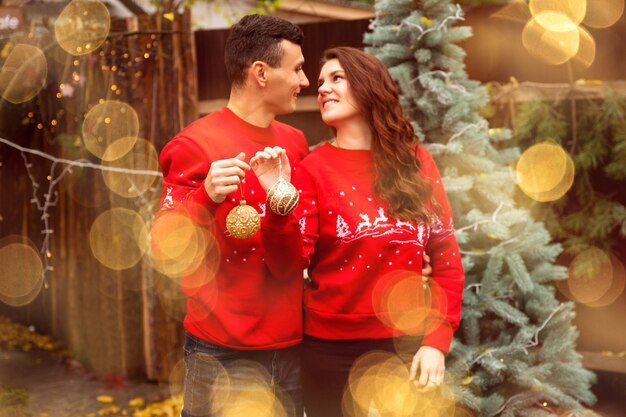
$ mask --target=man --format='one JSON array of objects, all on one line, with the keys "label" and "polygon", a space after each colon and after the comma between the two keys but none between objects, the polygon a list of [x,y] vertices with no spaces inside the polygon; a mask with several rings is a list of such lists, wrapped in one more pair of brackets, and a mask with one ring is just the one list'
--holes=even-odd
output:
[{"label": "man", "polygon": [[[292,167],[309,152],[303,132],[275,120],[275,116],[295,112],[297,95],[310,84],[303,71],[302,31],[291,22],[271,16],[249,15],[233,26],[226,44],[225,61],[231,84],[230,99],[225,107],[192,123],[176,135],[164,148],[160,156],[161,168],[164,176],[162,202],[154,224],[172,213],[187,215],[202,232],[208,249],[204,259],[182,274],[182,286],[187,297],[185,359],[186,370],[182,416],[247,415],[302,416],[299,356],[297,347],[302,337],[302,271],[281,269],[281,246],[294,244],[283,236],[299,237],[297,220],[291,215],[279,216],[265,206],[266,191],[275,176],[279,158],[283,177],[289,181]],[[240,205],[242,200],[260,214],[260,230],[249,238],[237,239],[235,227],[249,227],[238,223],[227,230],[226,219],[232,209]],[[261,151],[267,157],[254,163],[255,173],[251,169],[250,157]]]}]

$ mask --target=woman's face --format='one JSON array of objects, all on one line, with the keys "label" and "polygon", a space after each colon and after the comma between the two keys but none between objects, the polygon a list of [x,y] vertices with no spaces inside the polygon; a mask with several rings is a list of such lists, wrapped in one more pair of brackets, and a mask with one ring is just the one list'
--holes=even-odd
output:
[{"label": "woman's face", "polygon": [[318,80],[318,96],[317,100],[323,121],[330,126],[337,127],[337,125],[356,118],[361,114],[351,95],[351,90],[344,70],[337,59],[331,59],[324,64],[320,72]]}]

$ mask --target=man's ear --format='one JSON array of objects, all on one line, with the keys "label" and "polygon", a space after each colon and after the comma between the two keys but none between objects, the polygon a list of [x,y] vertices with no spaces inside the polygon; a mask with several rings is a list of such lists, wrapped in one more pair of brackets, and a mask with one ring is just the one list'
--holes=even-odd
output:
[{"label": "man's ear", "polygon": [[267,78],[268,74],[267,69],[268,69],[267,64],[261,61],[255,61],[251,66],[250,70],[252,77],[258,85],[264,87],[267,83]]}]

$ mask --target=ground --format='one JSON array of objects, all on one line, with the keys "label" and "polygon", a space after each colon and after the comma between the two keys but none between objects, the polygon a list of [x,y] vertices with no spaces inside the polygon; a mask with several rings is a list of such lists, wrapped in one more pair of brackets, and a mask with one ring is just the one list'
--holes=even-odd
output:
[{"label": "ground", "polygon": [[[101,416],[166,417],[175,417],[179,415],[180,405],[180,397],[171,397],[167,386],[144,381],[131,381],[113,377],[98,377],[88,372],[79,364],[57,349],[53,342],[44,336],[43,338],[7,342],[7,333],[12,333],[7,330],[7,322],[0,320],[0,417],[96,417]],[[618,373],[598,373],[598,383],[592,388],[598,397],[598,402],[593,408],[602,417],[626,417],[626,375]],[[21,329],[22,334],[28,330]]]},{"label": "ground", "polygon": [[181,400],[180,396],[172,396],[167,385],[145,381],[129,380],[111,375],[98,376],[91,372],[76,360],[57,342],[48,336],[37,334],[34,330],[0,315],[0,417],[70,417],[123,416],[144,417],[179,416]]},{"label": "ground", "polygon": [[[125,412],[131,416],[136,411],[147,409],[146,405],[168,398],[165,388],[154,383],[97,377],[86,372],[80,367],[68,366],[67,360],[60,359],[58,355],[45,351],[34,349],[26,352],[17,350],[4,350],[0,352],[0,399],[0,417],[18,417],[22,416],[43,417],[71,417],[105,415],[118,416]],[[149,416],[170,414],[165,412],[157,414],[144,413]]]}]

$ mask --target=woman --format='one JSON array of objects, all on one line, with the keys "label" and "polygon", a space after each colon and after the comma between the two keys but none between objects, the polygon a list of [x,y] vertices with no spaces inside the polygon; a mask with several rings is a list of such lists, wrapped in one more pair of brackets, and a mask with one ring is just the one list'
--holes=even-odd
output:
[{"label": "woman", "polygon": [[[449,349],[454,330],[458,327],[464,278],[460,255],[454,234],[450,209],[438,170],[430,154],[420,146],[409,121],[404,117],[396,87],[385,66],[377,59],[355,48],[340,47],[325,51],[318,83],[318,103],[323,121],[336,131],[336,139],[314,149],[294,172],[294,184],[300,189],[300,202],[297,210],[304,239],[304,257],[308,262],[309,283],[304,294],[304,342],[305,406],[307,417],[342,416],[342,398],[352,364],[364,353],[373,350],[395,351],[394,337],[409,334],[421,336],[421,345],[414,345],[409,377],[422,387],[442,384],[445,370],[445,354]],[[411,306],[419,299],[427,304],[424,322],[409,326],[394,321],[394,306],[381,306],[381,298],[394,292],[382,284],[404,282],[404,288],[416,288]],[[411,272],[421,272],[424,251],[429,253],[433,270],[429,290],[419,295],[421,286],[410,287]],[[410,317],[419,318],[419,311]]]}]

